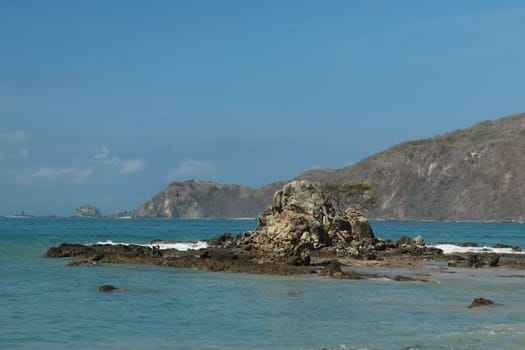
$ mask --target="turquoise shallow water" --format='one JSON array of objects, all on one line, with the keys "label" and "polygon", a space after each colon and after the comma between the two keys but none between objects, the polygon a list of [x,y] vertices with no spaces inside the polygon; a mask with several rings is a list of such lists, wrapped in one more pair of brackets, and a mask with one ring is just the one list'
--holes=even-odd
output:
[{"label": "turquoise shallow water", "polygon": [[[152,266],[122,265],[106,265],[90,267],[65,267],[66,260],[42,258],[48,247],[65,242],[91,243],[109,240],[123,242],[147,243],[157,238],[191,240],[213,237],[226,231],[237,233],[254,228],[256,221],[217,221],[34,219],[0,219],[0,349],[320,349],[324,348],[353,349],[404,349],[410,346],[421,349],[525,349],[525,279],[511,276],[525,275],[522,270],[449,270],[455,273],[441,273],[438,266],[420,272],[431,282],[394,282],[383,280],[355,281],[337,281],[316,276],[278,277],[209,272]],[[489,245],[497,243],[525,246],[525,225],[512,224],[394,223],[372,223],[377,236],[395,239],[404,234],[411,236],[422,234],[429,243],[474,241]],[[491,308],[467,309],[473,297],[486,297],[503,305]],[[123,289],[119,292],[107,294],[97,292],[98,286],[110,283]]]}]

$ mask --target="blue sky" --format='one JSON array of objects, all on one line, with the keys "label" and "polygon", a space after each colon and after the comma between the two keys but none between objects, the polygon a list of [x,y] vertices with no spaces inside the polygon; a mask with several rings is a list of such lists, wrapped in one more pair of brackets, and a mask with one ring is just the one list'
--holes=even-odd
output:
[{"label": "blue sky", "polygon": [[524,111],[525,4],[521,1],[290,1],[130,1],[53,1],[0,0],[0,216],[25,211],[40,215],[72,215],[77,205],[89,203],[108,213],[137,207],[171,182],[192,179],[261,186],[274,181],[292,178],[314,167],[341,168],[402,141],[427,137]]}]

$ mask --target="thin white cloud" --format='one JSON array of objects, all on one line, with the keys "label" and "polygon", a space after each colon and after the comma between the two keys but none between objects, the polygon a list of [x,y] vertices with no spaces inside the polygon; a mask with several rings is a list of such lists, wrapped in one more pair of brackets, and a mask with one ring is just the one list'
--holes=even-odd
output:
[{"label": "thin white cloud", "polygon": [[144,160],[142,159],[128,159],[130,160],[120,161],[120,174],[124,176],[126,176],[140,171],[144,168],[145,164]]},{"label": "thin white cloud", "polygon": [[179,165],[176,168],[170,169],[166,177],[169,181],[184,180],[192,179],[193,178],[208,179],[213,176],[217,169],[215,165],[211,162],[206,160],[196,160],[190,159],[185,161],[184,161]]},{"label": "thin white cloud", "polygon": [[122,159],[115,156],[111,156],[111,151],[109,147],[103,146],[96,152],[93,158],[96,162],[103,165],[108,166],[118,167],[120,175],[127,176],[140,171],[144,169],[145,165],[145,161],[141,158],[127,159]]},{"label": "thin white cloud", "polygon": [[51,180],[69,178],[75,183],[82,183],[86,181],[94,171],[90,169],[72,168],[60,168],[42,167],[37,170],[31,174],[30,179],[35,181],[42,180]]},{"label": "thin white cloud", "polygon": [[0,139],[3,140],[11,142],[21,142],[29,140],[30,136],[31,135],[22,130],[14,130],[16,131],[12,131],[5,133],[0,133]]}]

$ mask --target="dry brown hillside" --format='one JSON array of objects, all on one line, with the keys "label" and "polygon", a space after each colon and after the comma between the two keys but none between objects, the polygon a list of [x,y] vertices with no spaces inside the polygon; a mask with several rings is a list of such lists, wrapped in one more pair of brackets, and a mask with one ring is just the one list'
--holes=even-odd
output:
[{"label": "dry brown hillside", "polygon": [[502,221],[525,221],[525,113],[493,121],[486,121],[469,128],[426,139],[402,143],[343,169],[310,171],[299,177],[319,181],[348,181],[373,183],[380,198],[380,206],[369,214],[372,218],[390,220]]}]

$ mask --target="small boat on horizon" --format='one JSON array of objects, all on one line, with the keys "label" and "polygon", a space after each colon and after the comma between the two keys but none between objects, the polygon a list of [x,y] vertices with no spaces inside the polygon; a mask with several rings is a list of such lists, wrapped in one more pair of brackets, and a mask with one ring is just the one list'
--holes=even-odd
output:
[{"label": "small boat on horizon", "polygon": [[8,216],[4,216],[7,218],[29,218],[32,216],[26,213],[24,212],[26,211],[22,211],[20,214],[16,214]]}]

